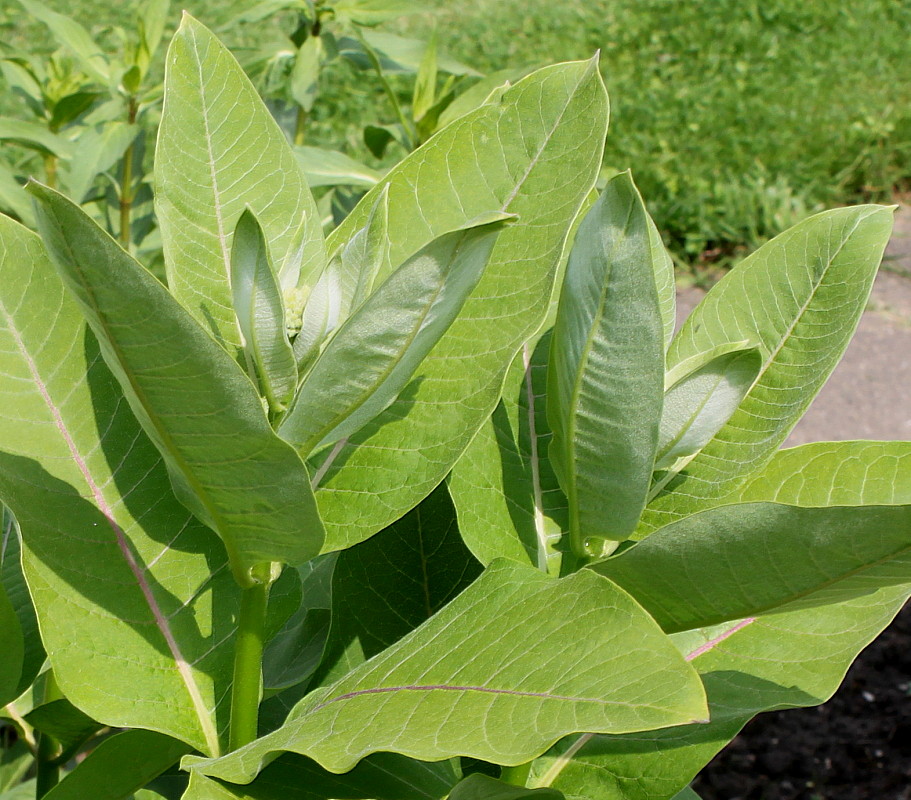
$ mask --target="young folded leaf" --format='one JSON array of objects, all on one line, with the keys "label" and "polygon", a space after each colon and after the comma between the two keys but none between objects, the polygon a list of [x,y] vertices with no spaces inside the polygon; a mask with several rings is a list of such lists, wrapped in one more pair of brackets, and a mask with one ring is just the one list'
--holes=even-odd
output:
[{"label": "young folded leaf", "polygon": [[[315,360],[327,338],[339,325],[342,307],[342,289],[339,258],[332,258],[308,295],[306,288],[292,289],[289,294],[293,297],[302,298],[303,306],[299,311],[290,315],[290,331],[295,334],[292,346],[293,353],[297,366],[298,375],[303,377]],[[300,313],[299,323],[295,318],[296,313]]]},{"label": "young folded leaf", "polygon": [[284,306],[281,293],[262,230],[252,211],[248,208],[242,213],[235,230],[231,255],[231,280],[235,311],[244,341],[244,350],[251,379],[257,381],[273,413],[285,410],[297,385],[297,368],[291,346],[287,336]]},{"label": "young folded leaf", "polygon": [[628,171],[611,180],[580,226],[568,261],[553,334],[548,374],[548,420],[554,435],[548,451],[569,503],[571,549],[579,556],[600,556],[614,548],[603,540],[624,541],[633,532],[647,500],[657,446],[664,387],[664,333],[657,293],[647,212]]},{"label": "young folded leaf", "polygon": [[236,580],[243,586],[255,583],[250,571],[262,562],[303,563],[318,554],[324,535],[306,468],[297,455],[273,433],[254,387],[237,364],[147,270],[122,249],[77,206],[58,193],[33,182],[29,189],[38,199],[37,212],[40,228],[51,257],[98,339],[105,360],[120,383],[133,412],[165,460],[175,493],[184,505],[220,536],[226,547]]},{"label": "young folded leaf", "polygon": [[675,474],[685,463],[680,460],[691,458],[701,450],[730,418],[754,382],[762,365],[762,357],[759,348],[744,348],[735,345],[719,348],[679,364],[668,377],[669,388],[665,394],[655,465],[656,470],[673,468]]},{"label": "young folded leaf", "polygon": [[441,236],[420,250],[391,275],[338,330],[303,381],[297,396],[277,429],[280,436],[292,444],[305,458],[316,449],[351,435],[385,409],[404,388],[427,353],[446,331],[480,278],[497,237],[510,215],[494,213],[479,218],[464,229]]},{"label": "young folded leaf", "polygon": [[[520,220],[501,233],[482,278],[452,325],[422,363],[408,391],[339,450],[334,461],[323,459],[318,466],[324,473],[318,491],[320,509],[333,549],[359,542],[398,519],[441,482],[497,404],[505,371],[523,344],[542,326],[569,230],[600,169],[608,116],[608,101],[595,60],[561,65],[538,71],[503,92],[493,104],[481,106],[437,134],[390,171],[327,239],[328,249],[334,252],[364,226],[373,202],[385,184],[390,186],[389,226],[390,266],[398,265],[437,236],[460,227],[491,208],[517,214]],[[371,475],[371,493],[362,492],[363,475]],[[377,280],[383,281],[392,269],[384,269]]]},{"label": "young folded leaf", "polygon": [[358,309],[371,293],[378,274],[386,268],[389,260],[388,218],[389,214],[389,188],[387,184],[383,189],[374,204],[365,226],[356,232],[341,251],[341,269],[342,279],[354,284],[343,286],[344,317]]}]

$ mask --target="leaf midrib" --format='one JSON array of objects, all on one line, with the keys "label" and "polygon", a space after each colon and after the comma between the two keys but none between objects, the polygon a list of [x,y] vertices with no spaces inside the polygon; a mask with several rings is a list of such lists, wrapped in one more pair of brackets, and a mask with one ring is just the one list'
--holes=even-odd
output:
[{"label": "leaf midrib", "polygon": [[54,420],[56,427],[89,489],[98,508],[112,529],[117,545],[145,600],[157,627],[173,657],[176,668],[187,689],[205,739],[209,748],[216,757],[220,754],[220,746],[217,732],[209,716],[198,685],[193,677],[190,664],[185,658],[153,591],[131,549],[124,530],[117,522],[112,509],[78,449],[59,408],[54,401],[39,373],[11,316],[1,301],[0,310],[6,320],[7,326],[20,353],[45,404]]}]

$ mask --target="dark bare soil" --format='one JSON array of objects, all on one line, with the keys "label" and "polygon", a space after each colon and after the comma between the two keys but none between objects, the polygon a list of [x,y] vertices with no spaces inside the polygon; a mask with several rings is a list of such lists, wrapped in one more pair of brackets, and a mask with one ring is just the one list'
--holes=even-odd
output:
[{"label": "dark bare soil", "polygon": [[856,661],[836,695],[824,706],[760,715],[723,751],[705,768],[693,786],[703,800],[911,800],[911,603],[894,622]]}]

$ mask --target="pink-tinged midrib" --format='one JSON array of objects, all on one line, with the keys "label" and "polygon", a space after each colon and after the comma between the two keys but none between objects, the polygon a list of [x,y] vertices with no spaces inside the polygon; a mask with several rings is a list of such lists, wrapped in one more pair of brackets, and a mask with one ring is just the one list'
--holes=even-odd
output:
[{"label": "pink-tinged midrib", "polygon": [[7,310],[0,304],[0,311],[5,316],[8,329],[39,393],[51,414],[55,425],[66,445],[74,462],[90,490],[95,505],[105,518],[115,536],[117,545],[145,599],[157,627],[166,643],[180,675],[190,696],[208,746],[216,756],[220,751],[217,733],[192,673],[191,666],[184,656],[167,620],[158,603],[143,569],[139,564],[120,525],[116,521],[113,510],[93,477],[85,459],[79,451],[57,405],[53,399]]}]

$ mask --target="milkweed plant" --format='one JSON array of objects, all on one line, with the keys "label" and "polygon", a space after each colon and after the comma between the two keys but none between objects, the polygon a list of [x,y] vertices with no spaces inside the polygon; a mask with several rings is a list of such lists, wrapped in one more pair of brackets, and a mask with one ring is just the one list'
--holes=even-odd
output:
[{"label": "milkweed plant", "polygon": [[442,129],[385,175],[338,228],[325,237],[304,175],[286,139],[232,56],[205,27],[186,16],[168,50],[161,126],[154,161],[155,210],[164,248],[166,287],[63,193],[32,182],[37,233],[0,216],[0,498],[3,502],[0,693],[8,733],[0,767],[0,798],[498,800],[693,798],[689,781],[758,711],[819,704],[834,691],[852,660],[891,620],[911,592],[911,442],[835,442],[778,450],[844,352],[860,317],[891,229],[892,209],[870,205],[818,213],[766,244],[719,281],[676,334],[673,264],[628,172],[595,191],[608,121],[608,101],[595,61],[551,65],[500,89]]}]

